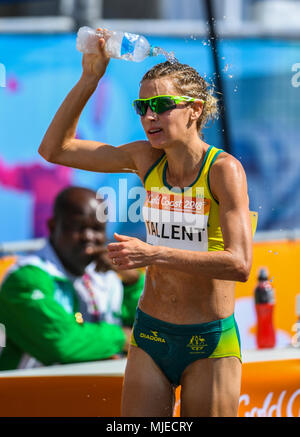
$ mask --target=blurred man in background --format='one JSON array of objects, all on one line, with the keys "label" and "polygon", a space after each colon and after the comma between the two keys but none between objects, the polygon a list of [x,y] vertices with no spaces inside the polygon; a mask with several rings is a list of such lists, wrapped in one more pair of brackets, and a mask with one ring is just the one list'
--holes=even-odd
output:
[{"label": "blurred man in background", "polygon": [[106,240],[105,223],[97,221],[96,212],[101,200],[97,200],[95,191],[79,187],[69,187],[61,192],[56,198],[52,217],[48,223],[50,237],[45,247],[31,255],[20,257],[4,278],[0,292],[0,321],[6,328],[6,346],[0,349],[0,370],[27,368],[64,363],[71,363],[112,358],[127,351],[129,338],[137,304],[144,285],[144,274],[136,270],[124,271],[121,278],[114,270],[106,254]]}]

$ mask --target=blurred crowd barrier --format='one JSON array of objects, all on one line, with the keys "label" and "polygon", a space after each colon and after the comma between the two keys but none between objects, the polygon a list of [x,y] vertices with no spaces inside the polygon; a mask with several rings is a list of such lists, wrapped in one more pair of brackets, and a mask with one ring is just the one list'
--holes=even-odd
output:
[{"label": "blurred crowd barrier", "polygon": [[[292,339],[297,335],[295,326],[297,322],[296,305],[296,297],[300,292],[299,284],[300,280],[299,262],[300,256],[300,239],[293,240],[279,240],[255,241],[253,247],[253,263],[249,279],[246,283],[237,282],[236,289],[236,297],[235,314],[240,331],[242,350],[253,350],[257,348],[256,341],[256,316],[254,298],[254,292],[257,282],[258,272],[261,267],[267,267],[269,274],[269,278],[275,290],[275,296],[274,323],[276,331],[276,347],[281,348],[289,346],[293,343]],[[17,256],[12,253],[8,253],[0,258],[0,283],[9,268],[15,261]],[[27,247],[27,249],[41,247],[43,243],[44,239],[38,239],[27,243],[23,242],[18,246],[18,243],[9,244],[3,245],[3,249],[18,250]]]},{"label": "blurred crowd barrier", "polygon": [[[121,411],[121,395],[126,359],[106,360],[99,362],[53,366],[49,367],[5,372],[0,372],[0,388],[1,402],[0,417],[120,417]],[[242,381],[238,415],[242,417],[299,417],[300,399],[299,374],[300,370],[299,352],[294,350],[284,350],[279,352],[259,350],[245,353],[242,376]],[[174,409],[174,416],[178,417],[180,413],[180,396],[181,386],[176,389],[176,401]]]},{"label": "blurred crowd barrier", "polygon": [[[297,417],[300,406],[300,395],[299,376],[300,370],[299,349],[292,344],[293,336],[297,335],[294,329],[297,319],[295,309],[300,280],[299,262],[300,254],[300,239],[288,240],[256,241],[254,247],[253,266],[247,283],[237,283],[235,313],[241,336],[243,367],[239,412],[239,417]],[[82,417],[119,417],[122,386],[126,359],[97,362],[4,372],[0,372],[1,388],[0,416],[39,417],[55,416]],[[267,266],[276,297],[274,317],[277,343],[274,349],[257,349],[255,340],[256,326],[256,318],[253,292],[256,285],[258,271],[261,266]],[[15,262],[17,256],[10,253],[0,259],[0,283],[7,271]],[[180,386],[176,391],[176,401],[173,415],[180,416]],[[41,245],[42,241],[31,242],[32,247]],[[16,244],[9,249],[17,248]],[[20,247],[25,247],[23,242]]]}]

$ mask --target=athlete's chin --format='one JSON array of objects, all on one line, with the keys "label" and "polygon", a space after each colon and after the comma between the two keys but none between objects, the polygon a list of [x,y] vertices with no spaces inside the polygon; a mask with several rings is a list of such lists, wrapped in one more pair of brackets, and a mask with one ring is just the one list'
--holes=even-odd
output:
[{"label": "athlete's chin", "polygon": [[168,147],[168,142],[165,140],[156,140],[149,138],[149,141],[152,147],[156,149],[162,150]]},{"label": "athlete's chin", "polygon": [[154,144],[150,142],[153,149],[154,148],[160,150],[164,149],[164,146],[161,144]]}]

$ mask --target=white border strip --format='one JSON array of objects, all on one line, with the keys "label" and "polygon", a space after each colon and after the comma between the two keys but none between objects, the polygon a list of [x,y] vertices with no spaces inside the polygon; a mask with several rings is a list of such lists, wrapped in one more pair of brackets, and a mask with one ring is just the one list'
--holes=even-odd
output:
[{"label": "white border strip", "polygon": [[[0,243],[0,254],[6,254],[19,252],[40,250],[44,246],[46,242],[46,238],[41,238],[37,239],[34,239],[23,241],[4,242]],[[270,241],[268,242],[277,241],[293,241],[300,240],[300,229],[293,229],[295,230],[275,231],[260,231],[255,233],[254,240],[256,242],[263,242]]]},{"label": "white border strip", "polygon": [[84,375],[92,375],[115,376],[122,376],[124,375],[127,358],[122,359],[97,361],[92,362],[71,364],[57,365],[30,369],[6,371],[0,371],[0,377],[38,376],[60,376],[75,375],[79,376]]},{"label": "white border strip", "polygon": [[248,350],[242,351],[242,357],[243,363],[262,362],[276,361],[285,360],[296,359],[300,360],[300,349],[292,346],[288,347],[282,348],[258,349],[260,350]]},{"label": "white border strip", "polygon": [[47,239],[43,238],[39,238],[41,239],[35,239],[23,241],[10,242],[6,242],[0,243],[0,254],[5,254],[19,252],[33,251],[41,249],[45,244]]},{"label": "white border strip", "polygon": [[[187,20],[183,19],[173,20],[165,20],[161,19],[151,20],[112,20],[104,19],[102,20],[96,20],[91,23],[92,28],[102,27],[115,30],[121,30],[145,35],[176,36],[194,36],[207,37],[208,33],[208,23],[203,20]],[[273,22],[271,27],[257,21],[242,21],[239,23],[235,22],[234,24],[229,20],[224,19],[216,21],[216,32],[221,37],[285,37],[289,38],[294,37],[300,37],[300,26],[277,26]]]},{"label": "white border strip", "polygon": [[[83,24],[95,28],[102,27],[114,30],[119,30],[146,35],[159,36],[192,37],[201,37],[206,38],[208,34],[208,24],[203,20],[190,20],[180,19],[176,20],[158,19],[147,20],[139,19],[134,20],[116,19],[98,19]],[[0,33],[46,33],[77,32],[77,23],[72,17],[66,16],[42,16],[37,17],[12,17],[0,18]],[[216,22],[216,30],[220,37],[235,37],[233,38],[247,37],[300,38],[300,26],[286,26],[273,24],[267,25],[258,21],[244,21],[232,23],[231,20],[224,19]]]},{"label": "white border strip", "polygon": [[257,232],[254,236],[254,241],[256,242],[273,241],[291,241],[300,240],[300,229],[293,229],[289,230],[284,230],[280,231],[276,230],[272,231],[261,231]]},{"label": "white border strip", "polygon": [[60,33],[73,32],[75,27],[75,21],[71,17],[63,16],[49,16],[43,17],[40,16],[36,17],[20,17],[4,18],[0,18],[0,33],[11,33],[15,34],[26,33]]},{"label": "white border strip", "polygon": [[[6,371],[0,371],[0,377],[13,377],[36,376],[61,376],[74,375],[81,376],[85,375],[110,376],[124,376],[127,359],[123,357],[122,359],[97,361],[84,363],[69,364],[49,366],[30,369]],[[280,348],[242,351],[242,355],[243,363],[262,362],[278,361],[296,359],[300,360],[300,349],[292,347],[288,347],[286,348]]]}]

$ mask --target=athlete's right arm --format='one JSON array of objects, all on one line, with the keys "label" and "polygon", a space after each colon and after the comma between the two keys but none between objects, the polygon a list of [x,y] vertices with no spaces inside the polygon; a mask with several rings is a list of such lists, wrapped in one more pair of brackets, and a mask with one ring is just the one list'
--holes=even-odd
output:
[{"label": "athlete's right arm", "polygon": [[134,150],[136,143],[126,144],[119,147],[115,147],[101,142],[76,139],[75,137],[77,124],[80,116],[87,102],[97,87],[99,81],[104,74],[108,65],[109,59],[104,50],[105,44],[104,39],[100,39],[98,54],[84,54],[82,61],[83,72],[80,79],[67,96],[56,113],[43,139],[39,148],[39,152],[43,158],[50,162],[63,165],[86,170],[104,172],[110,172],[135,171],[137,170],[134,158]]}]

